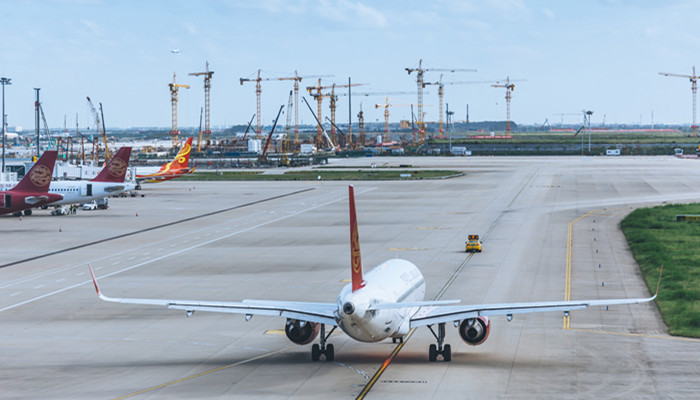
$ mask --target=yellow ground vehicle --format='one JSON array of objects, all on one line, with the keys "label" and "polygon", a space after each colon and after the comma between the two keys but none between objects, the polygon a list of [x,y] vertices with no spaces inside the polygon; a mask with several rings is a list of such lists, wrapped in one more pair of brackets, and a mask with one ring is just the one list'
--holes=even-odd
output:
[{"label": "yellow ground vehicle", "polygon": [[479,239],[479,235],[468,235],[468,240],[466,243],[465,251],[468,252],[481,252],[482,250],[482,245]]}]

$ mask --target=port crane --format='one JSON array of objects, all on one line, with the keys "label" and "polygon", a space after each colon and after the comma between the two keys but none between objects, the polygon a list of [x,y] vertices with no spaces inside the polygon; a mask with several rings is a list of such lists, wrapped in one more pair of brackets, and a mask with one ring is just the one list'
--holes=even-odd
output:
[{"label": "port crane", "polygon": [[184,88],[189,89],[190,85],[176,84],[176,74],[174,71],[173,76],[173,82],[168,84],[171,94],[172,120],[172,127],[170,133],[172,137],[172,142],[173,148],[176,148],[178,144],[178,138],[179,134],[177,122],[177,112],[178,92],[180,88]]},{"label": "port crane", "polygon": [[209,71],[209,64],[207,60],[205,71],[203,72],[199,72],[189,73],[190,76],[204,76],[204,92],[205,96],[204,113],[205,117],[204,130],[203,132],[200,127],[197,150],[201,152],[202,136],[204,133],[204,140],[207,146],[209,146],[211,142],[210,115],[210,99],[211,79],[215,71]]},{"label": "port crane", "polygon": [[419,134],[420,142],[424,141],[425,131],[425,123],[423,120],[424,116],[423,109],[423,89],[425,88],[424,79],[424,73],[429,71],[438,72],[476,72],[476,69],[454,68],[422,68],[422,59],[420,59],[417,68],[405,68],[405,69],[409,75],[414,72],[416,73],[417,91],[417,114],[418,120],[415,122],[419,129]]},{"label": "port crane", "polygon": [[697,81],[700,77],[697,76],[695,70],[695,66],[693,66],[692,71],[692,75],[677,74],[673,73],[668,73],[660,72],[659,74],[664,76],[668,76],[686,78],[691,82],[692,98],[692,127],[693,137],[697,137],[697,130],[698,126],[696,122],[696,101],[697,85]]}]

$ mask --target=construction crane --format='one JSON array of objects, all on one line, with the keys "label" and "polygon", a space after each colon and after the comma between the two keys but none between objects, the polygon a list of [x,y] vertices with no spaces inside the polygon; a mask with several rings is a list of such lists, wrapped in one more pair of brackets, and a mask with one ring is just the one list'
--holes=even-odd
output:
[{"label": "construction crane", "polygon": [[205,98],[204,111],[205,117],[204,132],[200,128],[198,143],[198,151],[201,151],[202,135],[204,133],[204,139],[208,147],[211,141],[210,118],[210,97],[211,79],[215,71],[209,71],[209,65],[207,60],[206,62],[206,67],[204,72],[189,73],[190,76],[204,76],[204,90]]},{"label": "construction crane", "polygon": [[365,145],[364,126],[364,115],[362,109],[362,102],[360,102],[360,110],[357,116],[358,118],[358,137],[359,143],[363,146]]},{"label": "construction crane", "polygon": [[285,134],[281,142],[281,152],[280,165],[289,165],[288,153],[289,151],[289,143],[291,139],[291,112],[294,107],[293,104],[293,91],[290,91],[287,107],[286,123],[285,130]]},{"label": "construction crane", "polygon": [[476,72],[476,69],[452,68],[422,68],[422,60],[420,58],[418,68],[405,68],[405,69],[409,75],[414,72],[416,72],[417,91],[417,111],[418,119],[416,122],[419,128],[419,135],[421,143],[424,139],[425,131],[425,124],[423,120],[424,116],[423,109],[423,90],[425,86],[424,81],[424,73],[430,71],[441,72]]},{"label": "construction crane", "polygon": [[[331,77],[334,75],[299,76],[296,70],[295,75],[290,77],[270,78],[261,78],[261,70],[259,69],[257,73],[257,78],[240,78],[240,84],[242,85],[246,82],[256,82],[256,99],[257,123],[256,132],[260,140],[261,128],[261,81],[284,80],[294,80],[295,105],[295,110],[299,109],[298,97],[299,83],[302,79],[319,77]],[[298,143],[298,112],[295,112],[295,143]]]},{"label": "construction crane", "polygon": [[[386,91],[384,92],[380,91],[375,92],[357,92],[339,93],[338,96],[349,96],[351,95],[368,97],[371,96],[376,96],[399,95],[405,95],[412,94],[412,92],[400,91]],[[348,138],[350,147],[354,147],[352,140],[352,133],[350,129],[348,133]],[[364,146],[364,119],[363,121],[362,144]],[[361,116],[358,114],[358,118]]]},{"label": "construction crane", "polygon": [[700,77],[697,76],[695,70],[695,66],[693,66],[692,75],[688,75],[669,73],[665,73],[661,72],[658,74],[665,76],[679,77],[683,78],[687,78],[691,81],[692,99],[692,127],[693,137],[697,137],[697,129],[698,127],[696,121],[696,101],[697,85],[697,81]]},{"label": "construction crane", "polygon": [[[335,143],[335,133],[336,131],[334,126],[335,122],[335,116],[337,95],[335,93],[335,88],[346,88],[367,85],[362,83],[338,85],[334,83],[334,84],[327,86],[321,86],[321,78],[318,78],[318,86],[310,86],[306,88],[308,92],[317,102],[317,113],[318,111],[317,120],[318,124],[317,129],[317,142],[319,146],[322,142],[322,136],[323,130],[321,125],[322,107],[322,102],[323,98],[329,98],[331,102],[330,104],[332,125],[331,130],[331,139],[332,143]],[[331,89],[331,93],[322,94],[321,91],[327,89]]]},{"label": "construction crane", "polygon": [[101,132],[105,147],[105,161],[109,160],[110,156],[108,148],[108,143],[106,133],[104,129],[104,125],[105,124],[101,123],[100,117],[91,100],[88,95],[87,98],[88,104],[95,123],[95,132]]},{"label": "construction crane", "polygon": [[172,120],[172,127],[170,133],[172,137],[172,142],[173,148],[178,147],[178,136],[179,134],[177,122],[177,110],[178,94],[179,88],[184,88],[189,89],[190,85],[176,84],[176,74],[174,71],[173,76],[173,82],[168,84],[171,94]]},{"label": "construction crane", "polygon": [[382,108],[384,108],[385,127],[384,131],[386,136],[385,139],[389,140],[389,107],[412,106],[411,104],[391,104],[389,103],[389,99],[390,98],[386,97],[385,104],[375,104],[375,109]]},{"label": "construction crane", "polygon": [[491,85],[491,87],[500,88],[506,88],[506,97],[505,95],[506,103],[506,134],[510,136],[510,107],[511,99],[512,95],[511,94],[514,88],[514,84],[511,82],[521,82],[525,80],[512,80],[508,77],[503,81],[498,81],[494,84]]},{"label": "construction crane", "polygon": [[439,129],[440,137],[442,140],[444,130],[443,127],[443,112],[444,90],[444,86],[447,85],[473,84],[484,83],[490,83],[490,81],[461,81],[447,82],[443,82],[443,74],[441,74],[439,82],[424,82],[424,86],[431,85],[438,85],[439,105]]}]

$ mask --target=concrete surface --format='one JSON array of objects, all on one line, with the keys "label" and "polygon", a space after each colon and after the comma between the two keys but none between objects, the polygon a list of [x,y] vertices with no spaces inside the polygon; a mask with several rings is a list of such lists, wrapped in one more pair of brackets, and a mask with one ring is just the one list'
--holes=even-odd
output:
[{"label": "concrete surface", "polygon": [[[92,264],[105,294],[115,296],[238,301],[245,298],[332,302],[349,277],[349,242],[346,182],[236,182],[214,183],[175,181],[145,186],[143,198],[112,199],[107,211],[82,211],[70,216],[49,216],[48,209],[23,218],[1,217],[0,296],[0,397],[10,399],[355,398],[396,346],[389,341],[376,344],[356,343],[340,332],[331,337],[337,353],[335,362],[310,362],[310,346],[295,346],[281,332],[285,319],[258,316],[247,322],[242,316],[199,313],[187,319],[185,313],[161,308],[103,303],[95,295],[86,264]],[[362,167],[410,164],[418,168],[456,168],[466,175],[448,180],[355,183],[360,235],[365,269],[393,256],[408,259],[420,267],[427,281],[427,298],[434,298],[465,259],[464,242],[468,233],[481,233],[485,251],[470,258],[442,299],[461,299],[463,304],[564,299],[568,225],[573,222],[571,299],[649,296],[619,227],[619,221],[634,207],[672,202],[700,201],[700,162],[669,157],[544,157],[476,158],[404,158],[332,160],[330,165]],[[560,312],[492,319],[490,338],[478,348],[464,344],[453,327],[447,326],[447,343],[452,344],[453,362],[427,362],[428,345],[435,341],[428,329],[419,328],[369,392],[366,399],[407,398],[573,398],[693,398],[698,392],[700,341],[669,337],[653,303],[572,312],[570,329],[564,329]]]}]

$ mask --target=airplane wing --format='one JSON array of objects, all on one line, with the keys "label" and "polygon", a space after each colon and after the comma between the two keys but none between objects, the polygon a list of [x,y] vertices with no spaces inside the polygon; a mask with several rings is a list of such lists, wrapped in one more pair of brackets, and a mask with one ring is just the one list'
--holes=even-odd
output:
[{"label": "airplane wing", "polygon": [[505,315],[510,319],[515,314],[520,314],[557,311],[563,311],[567,316],[570,311],[584,309],[597,306],[619,305],[644,303],[653,301],[658,295],[660,287],[663,264],[659,273],[656,293],[652,297],[644,298],[589,300],[560,301],[544,302],[513,303],[454,306],[441,306],[421,307],[412,316],[410,322],[411,327],[430,325],[438,323],[453,322],[483,316]]},{"label": "airplane wing", "polygon": [[[49,196],[47,195],[35,195],[33,196],[26,196],[24,200],[26,204],[30,204],[32,205],[36,204],[40,202],[49,200]],[[57,201],[63,198],[63,195],[59,195],[62,197],[55,200],[56,201]]]},{"label": "airplane wing", "polygon": [[126,304],[133,304],[161,306],[171,309],[184,310],[190,315],[193,311],[217,312],[224,313],[245,314],[247,319],[255,315],[279,316],[311,322],[321,323],[327,325],[338,326],[333,315],[338,306],[334,303],[296,302],[260,300],[244,300],[240,302],[227,302],[188,300],[158,299],[116,298],[105,296],[101,291],[97,283],[93,270],[89,267],[92,278],[98,297],[104,301]]},{"label": "airplane wing", "polygon": [[430,325],[438,323],[450,322],[473,318],[480,316],[490,316],[503,315],[510,316],[517,314],[558,311],[568,312],[572,310],[578,310],[596,306],[635,304],[653,301],[657,295],[647,298],[592,300],[585,300],[542,302],[518,303],[491,304],[456,306],[447,306],[421,307],[412,317],[410,323],[412,327]]},{"label": "airplane wing", "polygon": [[104,191],[108,193],[110,193],[116,191],[122,191],[127,187],[124,185],[111,185],[113,186],[108,186],[104,188]]}]

